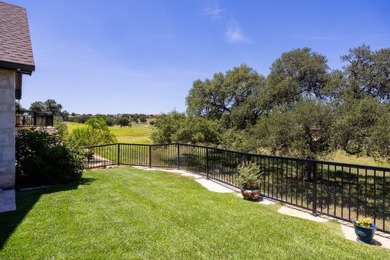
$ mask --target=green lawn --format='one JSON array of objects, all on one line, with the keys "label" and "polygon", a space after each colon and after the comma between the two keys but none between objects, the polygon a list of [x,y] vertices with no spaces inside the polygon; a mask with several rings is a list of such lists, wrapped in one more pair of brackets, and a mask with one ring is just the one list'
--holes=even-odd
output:
[{"label": "green lawn", "polygon": [[115,168],[110,170],[86,171],[80,183],[17,193],[17,212],[0,214],[0,259],[55,259],[59,258],[78,259],[348,259],[388,259],[390,251],[377,247],[364,245],[342,238],[340,226],[335,222],[317,223],[276,213],[277,206],[266,206],[242,200],[233,194],[220,194],[211,192],[189,178],[165,172],[137,170],[132,168]]}]

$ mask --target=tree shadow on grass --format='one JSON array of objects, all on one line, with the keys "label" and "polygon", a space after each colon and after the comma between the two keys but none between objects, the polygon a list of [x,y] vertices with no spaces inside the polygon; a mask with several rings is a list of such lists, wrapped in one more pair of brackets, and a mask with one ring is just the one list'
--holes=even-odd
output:
[{"label": "tree shadow on grass", "polygon": [[30,211],[34,207],[35,203],[39,200],[42,195],[59,192],[73,190],[77,189],[81,185],[88,185],[94,181],[94,178],[82,178],[78,181],[73,183],[41,188],[27,190],[21,191],[16,191],[16,206],[17,210],[10,212],[0,213],[0,250],[2,250],[5,244],[8,239]]}]

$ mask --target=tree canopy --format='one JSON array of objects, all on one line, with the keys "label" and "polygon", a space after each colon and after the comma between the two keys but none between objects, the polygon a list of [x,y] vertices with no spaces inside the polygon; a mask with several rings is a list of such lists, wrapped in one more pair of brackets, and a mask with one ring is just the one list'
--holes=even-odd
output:
[{"label": "tree canopy", "polygon": [[248,143],[249,145],[248,150],[255,150],[261,147],[267,150],[273,154],[303,157],[310,159],[314,159],[321,155],[326,154],[329,150],[331,142],[331,136],[330,129],[333,118],[333,113],[329,106],[317,101],[308,100],[310,101],[300,101],[290,109],[285,106],[278,107],[270,115],[262,117],[254,127],[249,130],[247,138],[254,141]]},{"label": "tree canopy", "polygon": [[258,73],[252,68],[244,64],[227,71],[215,73],[211,79],[195,80],[186,99],[187,105],[187,115],[178,113],[163,115],[156,123],[155,142],[163,141],[167,142],[178,141],[193,143],[211,142],[222,147],[247,151],[264,151],[268,153],[314,159],[321,157],[340,149],[357,156],[364,155],[390,160],[390,135],[387,129],[390,124],[390,48],[373,51],[366,45],[350,49],[348,54],[340,57],[345,64],[342,69],[330,70],[326,57],[306,47],[284,52],[271,66],[269,75],[266,77]]},{"label": "tree canopy", "polygon": [[193,86],[186,99],[187,103],[187,113],[191,116],[204,116],[208,118],[222,120],[226,127],[236,127],[239,129],[245,129],[247,125],[255,123],[261,111],[257,103],[257,97],[265,86],[265,77],[259,74],[250,67],[243,64],[224,73],[215,73],[212,79],[198,80],[194,81]]},{"label": "tree canopy", "polygon": [[322,92],[328,80],[329,81],[327,59],[322,55],[312,51],[310,48],[302,48],[283,53],[272,65],[271,68],[270,73],[267,78],[267,97],[268,105],[271,106],[286,104],[289,106],[298,101],[309,99],[317,98],[321,97]]},{"label": "tree canopy", "polygon": [[43,112],[50,112],[54,114],[55,115],[61,115],[62,113],[62,105],[58,103],[53,99],[49,99],[44,102],[40,101],[36,101],[31,104],[29,109],[30,111]]},{"label": "tree canopy", "polygon": [[363,45],[349,50],[349,54],[342,56],[341,59],[348,64],[344,68],[344,73],[346,80],[346,84],[342,86],[346,94],[350,97],[356,99],[361,99],[368,95],[376,99],[381,102],[388,102],[390,98],[390,49],[388,48],[375,51],[371,51],[370,47],[366,45]]},{"label": "tree canopy", "polygon": [[154,131],[151,138],[156,143],[172,143],[176,142],[180,143],[203,144],[212,144],[217,145],[219,144],[220,126],[216,121],[200,117],[186,117],[185,113],[180,113],[173,111],[173,112],[159,116],[155,122],[156,131]]},{"label": "tree canopy", "polygon": [[[390,111],[387,108],[379,103],[373,97],[364,97],[366,98],[355,100],[357,99],[350,99],[338,107],[339,108],[335,111],[336,115],[333,125],[333,129],[332,134],[334,147],[345,150],[347,153],[355,155],[362,155],[372,149],[372,136],[374,130],[385,122],[379,120],[385,120]],[[382,140],[385,141],[386,137]]]}]

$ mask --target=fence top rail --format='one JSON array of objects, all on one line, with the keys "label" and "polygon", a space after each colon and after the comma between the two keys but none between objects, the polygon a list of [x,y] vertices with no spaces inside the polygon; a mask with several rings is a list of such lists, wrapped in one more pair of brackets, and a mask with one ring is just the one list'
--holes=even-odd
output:
[{"label": "fence top rail", "polygon": [[18,115],[35,115],[33,114],[38,115],[53,115],[53,113],[52,112],[48,112],[32,111],[27,110],[25,111],[15,111],[15,114]]},{"label": "fence top rail", "polygon": [[90,146],[85,146],[80,148],[87,149],[102,147],[112,146],[116,146],[119,144],[115,143],[110,143],[112,144],[105,144]]},{"label": "fence top rail", "polygon": [[85,148],[93,148],[101,146],[119,145],[140,146],[154,147],[169,146],[184,146],[188,147],[208,149],[216,151],[232,153],[247,156],[251,156],[255,157],[276,159],[285,160],[314,163],[319,164],[330,166],[342,167],[351,168],[357,168],[367,170],[379,171],[386,172],[390,172],[390,168],[386,167],[374,166],[363,165],[357,164],[352,164],[337,162],[316,160],[312,159],[307,159],[299,158],[284,156],[277,156],[260,154],[238,151],[208,146],[190,144],[176,143],[151,144],[140,144],[118,143],[108,144],[92,146],[84,147]]},{"label": "fence top rail", "polygon": [[141,146],[148,147],[152,145],[153,144],[144,144],[130,143],[132,144],[128,143],[115,143],[115,145],[119,145],[130,146]]},{"label": "fence top rail", "polygon": [[376,166],[363,165],[357,164],[351,164],[339,162],[326,161],[310,159],[306,159],[293,157],[283,156],[278,156],[259,154],[251,153],[247,152],[237,151],[226,149],[207,146],[203,146],[190,144],[186,144],[176,143],[176,145],[188,146],[193,147],[206,148],[218,151],[242,154],[242,155],[255,156],[265,158],[279,159],[290,160],[305,162],[309,162],[328,165],[343,167],[358,168],[370,170],[383,171],[390,172],[390,168],[386,167]]}]

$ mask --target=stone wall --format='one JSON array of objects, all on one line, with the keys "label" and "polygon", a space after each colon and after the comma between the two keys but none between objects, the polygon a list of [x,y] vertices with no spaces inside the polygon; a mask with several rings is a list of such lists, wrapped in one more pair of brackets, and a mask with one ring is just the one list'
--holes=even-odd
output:
[{"label": "stone wall", "polygon": [[15,71],[1,70],[0,68],[0,212],[10,211],[16,209],[15,200],[15,193],[14,189],[15,183]]}]

